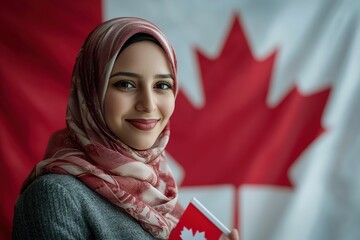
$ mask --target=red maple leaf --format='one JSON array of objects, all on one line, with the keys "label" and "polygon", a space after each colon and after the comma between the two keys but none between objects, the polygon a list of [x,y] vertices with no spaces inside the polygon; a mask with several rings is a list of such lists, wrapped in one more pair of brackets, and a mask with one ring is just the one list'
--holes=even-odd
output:
[{"label": "red maple leaf", "polygon": [[204,107],[197,109],[189,101],[181,91],[178,95],[176,109],[171,120],[172,136],[167,149],[174,159],[185,169],[185,176],[181,186],[192,186],[226,184],[231,184],[237,187],[243,184],[277,185],[291,187],[292,185],[288,178],[288,169],[299,156],[324,130],[321,124],[321,118],[331,89],[328,89],[306,96],[295,87],[287,94],[277,106],[269,107],[266,101],[276,53],[263,60],[258,60],[253,57],[245,35],[240,25],[239,18],[235,17],[228,37],[220,54],[215,58],[211,59],[207,57],[198,50],[196,52],[203,82],[205,101]]}]

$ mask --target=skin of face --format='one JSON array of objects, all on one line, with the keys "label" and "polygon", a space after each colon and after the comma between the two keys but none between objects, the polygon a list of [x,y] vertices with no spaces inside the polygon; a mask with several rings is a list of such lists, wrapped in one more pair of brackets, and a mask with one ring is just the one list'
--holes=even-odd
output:
[{"label": "skin of face", "polygon": [[161,47],[150,41],[141,41],[132,44],[125,49],[118,57],[114,64],[110,77],[104,100],[104,115],[106,123],[111,132],[122,142],[134,149],[139,150],[145,150],[151,148],[164,128],[167,124],[174,110],[175,102],[175,98],[173,90],[174,82],[167,57]]}]

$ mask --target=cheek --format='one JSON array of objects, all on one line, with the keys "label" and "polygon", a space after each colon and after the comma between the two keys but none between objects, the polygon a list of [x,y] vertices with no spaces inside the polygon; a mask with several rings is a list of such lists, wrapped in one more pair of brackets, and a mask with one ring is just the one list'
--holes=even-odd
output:
[{"label": "cheek", "polygon": [[116,94],[112,92],[110,92],[106,95],[104,103],[104,114],[105,120],[107,124],[117,118],[121,118],[123,114],[126,110],[126,106],[130,106],[129,105],[126,101],[127,100],[122,98],[120,94]]},{"label": "cheek", "polygon": [[162,101],[161,100],[161,105],[160,107],[163,115],[165,119],[169,119],[173,113],[174,111],[175,105],[175,101],[174,96],[169,96],[171,97],[168,97]]}]

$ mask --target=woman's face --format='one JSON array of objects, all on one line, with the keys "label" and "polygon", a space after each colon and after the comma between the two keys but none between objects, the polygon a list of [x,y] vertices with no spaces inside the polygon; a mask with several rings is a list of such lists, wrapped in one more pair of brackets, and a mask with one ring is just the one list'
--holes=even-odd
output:
[{"label": "woman's face", "polygon": [[120,54],[113,67],[105,97],[104,106],[105,121],[112,133],[118,137],[121,141],[132,148],[139,150],[144,150],[150,148],[155,142],[159,135],[163,130],[173,112],[175,100],[173,89],[174,83],[167,58],[163,50],[156,44],[150,41],[140,41],[129,46]]}]

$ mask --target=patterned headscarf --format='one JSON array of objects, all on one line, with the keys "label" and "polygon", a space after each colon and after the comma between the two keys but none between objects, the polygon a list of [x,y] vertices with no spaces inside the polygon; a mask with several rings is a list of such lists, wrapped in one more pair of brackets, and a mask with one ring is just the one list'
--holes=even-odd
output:
[{"label": "patterned headscarf", "polygon": [[143,19],[126,17],[113,19],[103,23],[93,30],[84,43],[78,55],[74,69],[70,94],[66,116],[67,129],[56,132],[50,139],[44,159],[37,164],[24,184],[23,190],[37,177],[47,173],[55,173],[66,174],[75,176],[93,190],[124,210],[141,223],[154,237],[166,239],[176,224],[181,213],[181,209],[177,202],[178,190],[172,174],[165,160],[165,147],[168,141],[170,131],[167,125],[163,131],[150,149],[139,151],[133,149],[119,141],[108,128],[104,119],[104,100],[110,74],[117,56],[124,43],[133,35],[139,33],[148,34],[156,39],[166,54],[175,83],[173,89],[175,96],[177,91],[177,66],[175,53],[172,46],[161,31],[151,23]]}]

